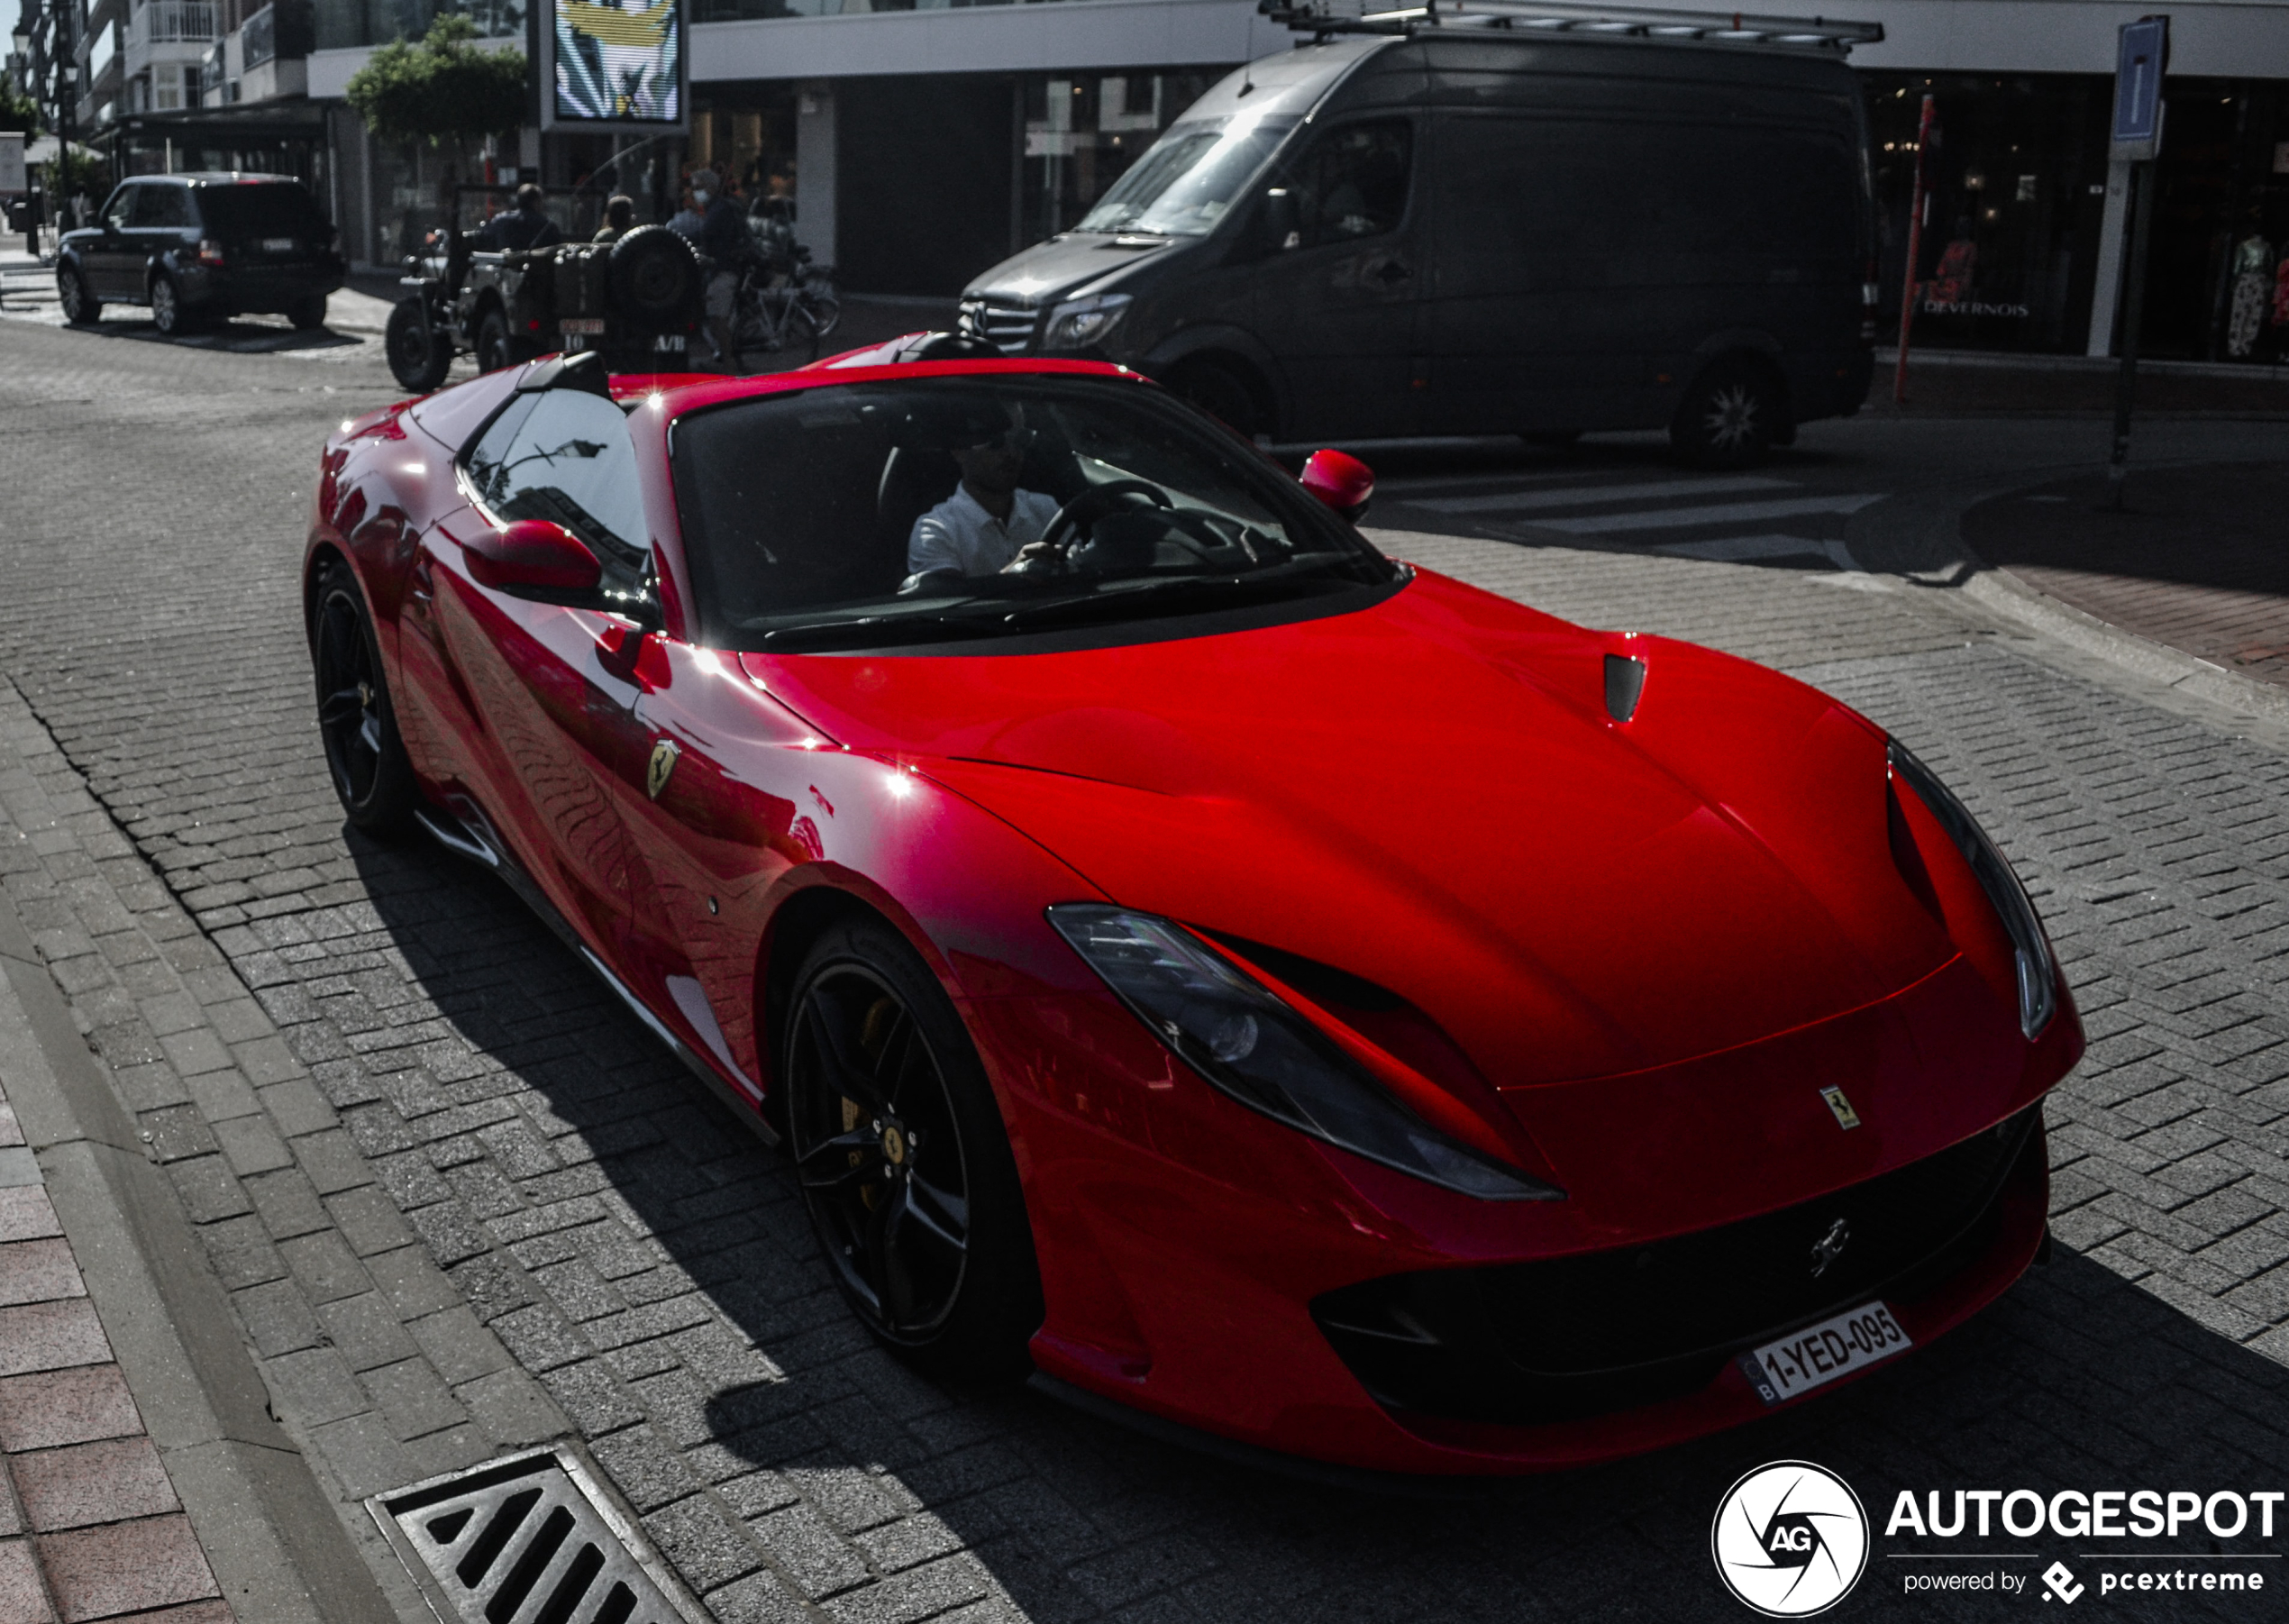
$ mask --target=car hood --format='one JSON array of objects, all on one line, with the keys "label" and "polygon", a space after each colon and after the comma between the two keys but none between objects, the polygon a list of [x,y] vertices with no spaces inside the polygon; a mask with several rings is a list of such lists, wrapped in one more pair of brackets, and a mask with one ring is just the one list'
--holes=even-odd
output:
[{"label": "car hood", "polygon": [[[1044,844],[1117,902],[1321,962],[1399,994],[1438,1023],[1498,1088],[1612,1075],[1715,1053],[1876,1002],[1946,964],[1955,949],[1900,879],[1887,841],[1884,740],[1870,725],[1811,689],[1746,662],[1666,640],[1593,634],[1427,572],[1373,607],[1269,628],[1083,652],[1001,656],[743,656],[750,675],[846,747],[892,754],[996,813]],[[1603,661],[1614,652],[1644,660],[1647,674],[1636,714],[1625,725],[1606,713]]]}]

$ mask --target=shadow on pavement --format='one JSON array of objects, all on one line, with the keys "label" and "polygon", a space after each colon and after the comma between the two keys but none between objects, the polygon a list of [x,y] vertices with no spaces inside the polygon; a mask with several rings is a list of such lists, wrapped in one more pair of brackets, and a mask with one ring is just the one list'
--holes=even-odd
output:
[{"label": "shadow on pavement", "polygon": [[2130,469],[2122,511],[2113,508],[2103,477],[2089,475],[1989,501],[1971,509],[1963,519],[1963,537],[1984,561],[2018,575],[2049,595],[2130,632],[2265,681],[2289,686],[2289,549],[2282,545],[2282,515],[2289,510],[2289,463]]},{"label": "shadow on pavement", "polygon": [[[1205,1619],[1712,1619],[1746,1616],[1719,1585],[1707,1552],[1719,1497],[1745,1471],[1774,1459],[1808,1458],[1843,1474],[1870,1511],[1875,1554],[1851,1604],[1857,1613],[1989,1618],[2006,1603],[1903,1594],[1906,1572],[1982,1572],[1997,1564],[1899,1561],[1903,1553],[2002,1548],[1995,1542],[1884,1539],[1883,1523],[1901,1490],[2256,1489],[2289,1476],[2289,1369],[2212,1334],[2106,1269],[2063,1249],[1965,1327],[1861,1381],[1749,1427],[1647,1457],[1538,1479],[1486,1484],[1458,1502],[1360,1492],[1250,1469],[1145,1437],[1023,1389],[956,1392],[919,1378],[871,1342],[845,1310],[813,1242],[789,1171],[655,1044],[504,886],[418,843],[384,850],[353,835],[350,844],[373,906],[426,999],[474,1054],[460,1078],[416,1070],[378,1078],[442,1165],[455,1163],[472,1102],[511,1099],[561,1135],[555,1151],[575,1172],[587,1158],[639,1227],[631,1237],[616,1220],[579,1229],[513,1217],[567,1189],[565,1171],[498,1186],[489,1211],[532,1239],[453,1265],[452,1275],[488,1321],[543,1299],[586,1329],[624,1394],[578,1417],[606,1467],[642,1511],[689,1491],[689,1480],[637,1447],[640,1421],[743,1511],[785,1571],[822,1596],[868,1583],[867,1551],[881,1572],[964,1547],[1034,1619],[1093,1619],[1147,1602]],[[652,1259],[651,1242],[698,1289],[717,1325],[769,1363],[698,1352],[699,1327],[639,1341],[620,1323]],[[2011,1566],[2029,1578],[2059,1556],[2095,1584],[2076,1543],[2047,1536],[2011,1543],[2040,1556]],[[2144,1618],[2251,1617],[2188,1595],[2140,1597]],[[2161,1544],[2205,1552],[2218,1542],[2191,1537]]]}]

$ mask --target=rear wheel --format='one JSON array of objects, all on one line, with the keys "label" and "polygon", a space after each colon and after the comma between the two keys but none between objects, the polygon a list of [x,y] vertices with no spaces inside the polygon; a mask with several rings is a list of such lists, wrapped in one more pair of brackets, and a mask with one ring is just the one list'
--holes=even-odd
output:
[{"label": "rear wheel", "polygon": [[58,271],[59,296],[62,311],[68,322],[75,325],[90,325],[99,322],[102,306],[91,290],[83,273],[75,267],[64,267]]},{"label": "rear wheel", "polygon": [[501,311],[496,308],[487,310],[479,320],[475,336],[475,357],[479,371],[490,373],[509,366],[514,360],[507,322]]},{"label": "rear wheel", "polygon": [[386,356],[393,376],[401,386],[422,395],[432,391],[442,384],[451,364],[451,348],[444,334],[424,322],[418,298],[407,297],[394,307],[388,323],[385,337]]},{"label": "rear wheel", "polygon": [[150,311],[154,326],[161,335],[169,337],[181,336],[193,331],[197,324],[192,312],[182,301],[179,291],[171,274],[162,271],[152,278],[149,291]]},{"label": "rear wheel", "polygon": [[1671,426],[1672,447],[1682,459],[1695,468],[1739,469],[1760,463],[1783,432],[1785,409],[1781,389],[1770,369],[1749,360],[1737,358],[1717,361],[1696,380],[1679,406]]},{"label": "rear wheel", "polygon": [[1169,378],[1170,388],[1184,400],[1219,420],[1245,439],[1271,432],[1270,414],[1263,408],[1257,391],[1234,367],[1216,360],[1199,360],[1182,365]]},{"label": "rear wheel", "polygon": [[396,723],[368,611],[354,575],[346,564],[334,559],[321,569],[312,610],[313,654],[320,730],[331,777],[348,821],[361,830],[375,835],[396,834],[409,825],[417,800],[414,775]]},{"label": "rear wheel", "polygon": [[309,331],[323,327],[326,317],[327,301],[324,295],[313,295],[299,300],[286,311],[291,324],[296,331]]},{"label": "rear wheel", "polygon": [[876,919],[853,919],[830,927],[806,956],[787,1020],[783,1072],[790,1145],[813,1227],[846,1299],[872,1332],[927,1373],[967,1381],[1016,1378],[1029,1368],[1026,1342],[1042,1319],[1042,1300],[1023,1193],[998,1105],[959,1016],[926,966],[896,932]]}]

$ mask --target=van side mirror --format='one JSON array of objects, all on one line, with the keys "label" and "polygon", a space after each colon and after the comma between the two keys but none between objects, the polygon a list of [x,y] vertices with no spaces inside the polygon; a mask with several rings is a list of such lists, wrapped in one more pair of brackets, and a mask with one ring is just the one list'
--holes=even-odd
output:
[{"label": "van side mirror", "polygon": [[562,526],[546,520],[517,520],[499,531],[485,529],[465,545],[470,576],[479,584],[520,596],[542,597],[552,600],[576,599],[595,595],[601,582],[601,565],[591,549]]},{"label": "van side mirror", "polygon": [[1264,207],[1264,241],[1274,252],[1300,247],[1301,241],[1300,211],[1293,193],[1288,187],[1274,187],[1266,192]]}]

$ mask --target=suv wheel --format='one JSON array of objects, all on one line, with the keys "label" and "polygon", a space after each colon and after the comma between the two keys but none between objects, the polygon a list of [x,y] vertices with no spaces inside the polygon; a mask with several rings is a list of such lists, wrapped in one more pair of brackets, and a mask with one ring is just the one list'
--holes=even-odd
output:
[{"label": "suv wheel", "polygon": [[176,284],[170,273],[161,272],[153,278],[150,288],[150,306],[154,326],[160,334],[170,338],[183,335],[192,331],[195,325],[194,315],[182,302]]},{"label": "suv wheel", "polygon": [[1768,368],[1746,359],[1728,359],[1711,365],[1687,392],[1671,424],[1672,444],[1680,458],[1693,467],[1713,469],[1741,469],[1760,463],[1784,433],[1784,406],[1778,383]]},{"label": "suv wheel", "polygon": [[62,311],[69,324],[76,325],[93,325],[100,320],[101,305],[90,289],[83,273],[75,267],[63,267],[58,272],[59,295]]},{"label": "suv wheel", "polygon": [[298,300],[286,311],[292,326],[298,331],[310,331],[323,327],[326,317],[327,303],[324,295],[313,295]]}]

